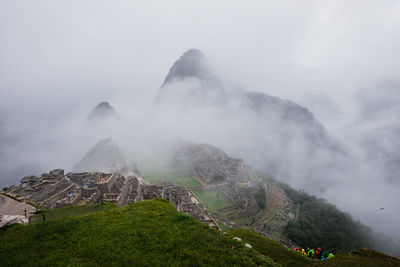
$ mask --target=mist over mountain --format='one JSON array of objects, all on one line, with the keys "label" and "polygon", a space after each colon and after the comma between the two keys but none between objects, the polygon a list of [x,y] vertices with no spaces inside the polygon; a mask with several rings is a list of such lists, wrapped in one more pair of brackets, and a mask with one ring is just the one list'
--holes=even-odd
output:
[{"label": "mist over mountain", "polygon": [[107,102],[102,102],[97,105],[94,108],[89,114],[87,118],[87,121],[91,122],[96,121],[110,119],[117,119],[118,117],[118,115],[113,107]]},{"label": "mist over mountain", "polygon": [[[259,2],[250,5],[245,1],[228,1],[193,3],[170,2],[126,3],[98,1],[76,4],[47,1],[43,3],[4,1],[0,5],[0,187],[16,183],[24,176],[40,174],[54,168],[64,168],[67,172],[101,140],[110,137],[129,160],[140,163],[142,158],[157,160],[169,154],[175,139],[216,146],[232,157],[243,159],[255,168],[266,172],[296,188],[326,199],[374,229],[400,239],[399,179],[400,175],[399,85],[400,69],[398,53],[400,30],[400,6],[398,1],[321,3],[317,0],[299,4]],[[100,105],[98,113],[118,114],[119,119],[102,119],[94,123],[88,122],[88,114],[97,113],[96,105]]]},{"label": "mist over mountain", "polygon": [[116,172],[124,175],[128,175],[134,173],[133,167],[133,163],[128,162],[127,158],[117,145],[109,138],[98,141],[95,146],[73,167],[73,171],[77,172],[88,171],[95,171],[99,172],[111,173]]},{"label": "mist over mountain", "polygon": [[400,108],[398,104],[400,100],[400,83],[393,81],[381,81],[375,85],[365,89],[357,95],[358,103],[360,110],[360,127],[363,131],[360,135],[359,141],[365,152],[369,157],[381,160],[383,165],[384,171],[383,175],[386,181],[395,184],[400,184],[400,141],[398,137],[400,136]]},{"label": "mist over mountain", "polygon": [[157,102],[162,102],[170,104],[177,104],[186,106],[202,104],[223,104],[226,100],[226,93],[221,83],[211,70],[203,53],[197,49],[189,49],[176,61],[170,69],[168,74],[165,78],[157,97]]},{"label": "mist over mountain", "polygon": [[[156,107],[162,120],[169,121],[168,117],[175,117],[183,121],[197,121],[199,116],[204,117],[205,121],[199,120],[196,127],[212,128],[212,135],[207,139],[202,136],[198,141],[214,144],[235,155],[248,161],[259,169],[270,173],[279,179],[303,188],[310,192],[319,192],[325,190],[332,181],[332,177],[337,176],[337,161],[345,161],[345,153],[337,142],[332,140],[321,124],[308,109],[292,101],[283,99],[260,92],[243,92],[231,94],[226,94],[217,77],[208,66],[206,59],[201,50],[191,49],[182,55],[178,61],[174,63],[165,79],[164,85],[160,89],[157,101],[161,106]],[[215,97],[215,84],[219,84],[217,89],[225,95],[224,101],[214,101],[210,106],[210,99],[222,99]],[[196,86],[191,81],[201,81],[201,86]]]}]

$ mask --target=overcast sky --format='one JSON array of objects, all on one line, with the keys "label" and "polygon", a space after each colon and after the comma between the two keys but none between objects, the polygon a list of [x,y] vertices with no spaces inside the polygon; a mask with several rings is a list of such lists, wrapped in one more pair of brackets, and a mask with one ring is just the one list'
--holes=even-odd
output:
[{"label": "overcast sky", "polygon": [[223,78],[229,78],[229,82],[236,86],[266,92],[304,102],[311,95],[327,94],[331,97],[348,97],[362,86],[384,79],[398,79],[400,75],[400,63],[398,49],[400,45],[400,1],[323,1],[226,1],[17,1],[0,1],[0,68],[1,104],[7,106],[22,102],[28,98],[32,101],[41,99],[52,100],[55,95],[73,100],[88,97],[100,99],[113,97],[120,91],[127,90],[154,96],[172,62],[188,48],[197,48],[203,51]]},{"label": "overcast sky", "polygon": [[[83,121],[94,105],[103,100],[109,101],[121,111],[139,103],[152,103],[171,65],[186,49],[195,48],[202,50],[225,86],[234,90],[259,91],[295,101],[309,108],[324,125],[330,134],[347,142],[360,142],[360,136],[376,127],[398,125],[400,110],[397,105],[400,94],[400,0],[371,1],[366,0],[352,1],[164,1],[36,1],[0,0],[0,141],[3,145],[0,152],[1,168],[0,186],[9,183],[8,168],[20,168],[22,172],[41,169],[40,164],[57,168],[75,161],[64,157],[62,152],[81,148],[80,144],[60,141],[60,136],[74,136],[73,127],[80,127],[73,118],[81,117]],[[386,184],[375,197],[376,201],[387,192],[396,189]],[[342,207],[346,207],[345,200],[335,198],[335,190],[327,194]],[[392,136],[386,146],[389,151],[398,138]],[[45,151],[52,151],[51,157],[44,157]],[[54,146],[61,151],[55,156]]]}]

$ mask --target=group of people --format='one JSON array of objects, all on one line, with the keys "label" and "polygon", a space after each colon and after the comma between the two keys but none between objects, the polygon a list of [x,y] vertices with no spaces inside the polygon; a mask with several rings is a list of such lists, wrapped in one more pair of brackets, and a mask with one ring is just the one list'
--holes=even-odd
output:
[{"label": "group of people", "polygon": [[311,248],[303,249],[305,248],[300,249],[296,247],[295,250],[295,251],[300,253],[305,256],[307,256],[314,259],[323,260],[331,258],[335,257],[334,256],[334,254],[330,252],[324,252],[320,247],[316,249]]}]

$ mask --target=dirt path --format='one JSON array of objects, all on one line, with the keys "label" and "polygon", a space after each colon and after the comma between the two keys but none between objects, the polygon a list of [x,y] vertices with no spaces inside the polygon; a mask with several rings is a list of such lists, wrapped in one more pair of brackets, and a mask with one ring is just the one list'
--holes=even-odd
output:
[{"label": "dirt path", "polygon": [[0,194],[0,215],[25,215],[24,209],[27,213],[28,214],[36,211],[36,208],[26,203],[17,201],[9,197]]}]

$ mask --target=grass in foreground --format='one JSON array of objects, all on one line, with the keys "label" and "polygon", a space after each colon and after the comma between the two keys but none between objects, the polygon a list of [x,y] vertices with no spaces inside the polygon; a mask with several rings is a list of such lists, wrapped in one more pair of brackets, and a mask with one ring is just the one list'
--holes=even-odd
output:
[{"label": "grass in foreground", "polygon": [[389,256],[370,249],[362,248],[364,249],[359,249],[354,251],[350,253],[343,253],[335,255],[335,257],[331,259],[322,261],[317,266],[344,266],[342,267],[361,266],[369,267],[378,266],[388,266],[386,267],[395,266],[400,266],[400,260],[394,257]]},{"label": "grass in foreground", "polygon": [[209,190],[205,191],[201,190],[192,190],[195,195],[204,203],[209,211],[213,214],[218,214],[218,210],[232,205],[233,204],[229,198],[228,198],[222,193],[216,190]]},{"label": "grass in foreground", "polygon": [[229,232],[230,237],[240,237],[243,241],[248,243],[252,245],[255,250],[262,254],[271,258],[276,262],[278,262],[284,266],[311,266],[313,261],[309,258],[305,257],[300,254],[293,251],[287,248],[281,244],[272,240],[266,238],[260,235],[253,231],[246,229],[236,229]]},{"label": "grass in foreground", "polygon": [[51,266],[55,265],[70,266],[257,266],[279,266],[270,259],[266,257],[223,234],[197,221],[191,217],[178,213],[171,204],[163,200],[151,200],[133,204],[122,208],[115,208],[100,212],[79,216],[26,225],[16,225],[0,230],[0,266],[19,266],[34,265]]},{"label": "grass in foreground", "polygon": [[78,206],[73,206],[47,210],[41,211],[34,215],[33,216],[32,221],[37,222],[43,221],[43,213],[45,216],[46,221],[61,219],[69,217],[77,216],[112,209],[118,207],[113,203],[99,203],[95,204]]}]

